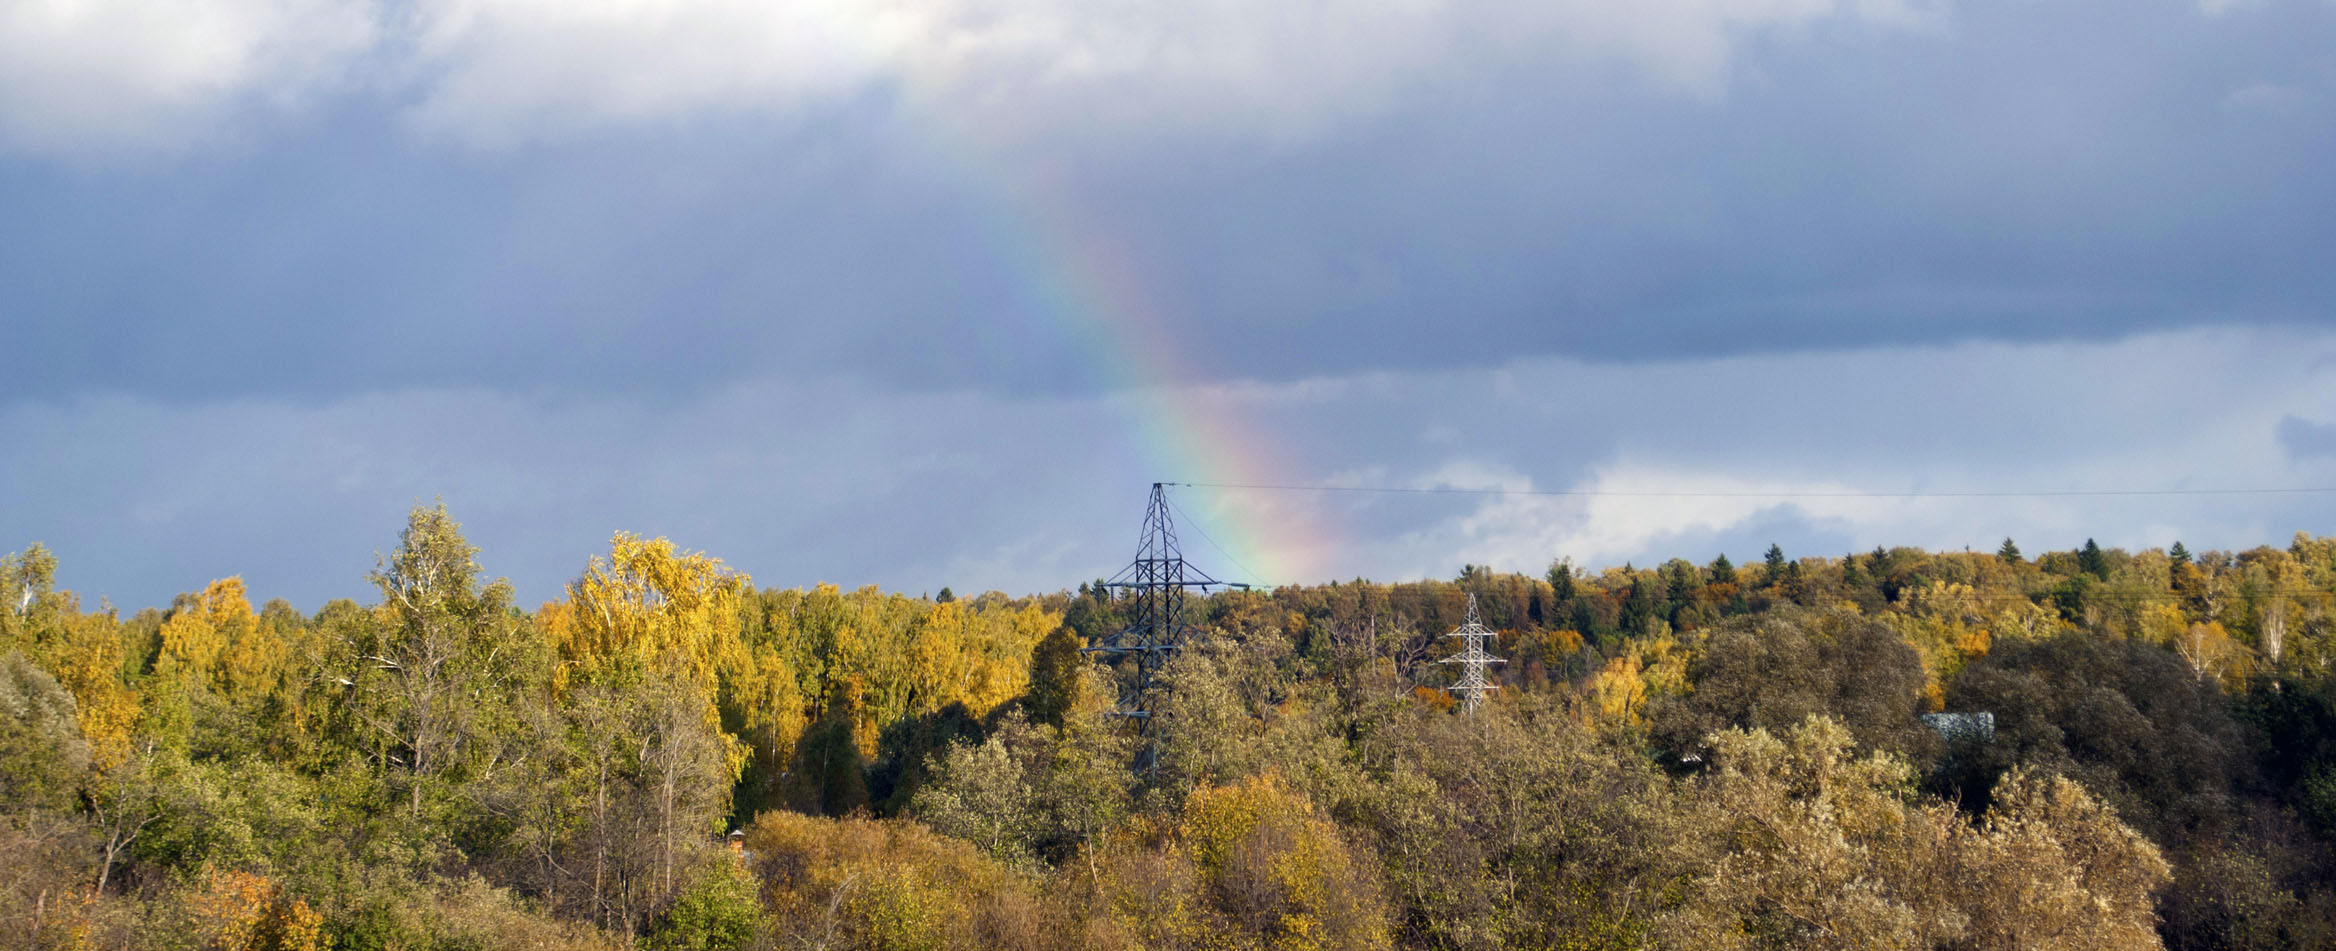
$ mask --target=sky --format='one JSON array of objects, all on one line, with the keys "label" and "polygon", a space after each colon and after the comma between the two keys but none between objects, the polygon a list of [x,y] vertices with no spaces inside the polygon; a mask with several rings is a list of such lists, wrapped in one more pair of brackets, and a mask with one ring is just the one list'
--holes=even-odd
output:
[{"label": "sky", "polygon": [[553,599],[618,530],[669,537],[772,584],[1048,592],[1114,573],[1133,553],[1149,483],[1171,481],[1187,556],[1219,578],[1265,584],[1455,576],[1466,563],[1537,573],[1561,556],[1584,566],[1927,546],[2243,548],[2336,529],[2336,490],[2336,477],[2336,3],[2329,0],[1198,0],[1170,5],[1023,0],[0,0],[0,552],[47,544],[64,586],[133,610],[230,574],[304,609],[355,596],[412,506],[441,500],[523,600]]}]

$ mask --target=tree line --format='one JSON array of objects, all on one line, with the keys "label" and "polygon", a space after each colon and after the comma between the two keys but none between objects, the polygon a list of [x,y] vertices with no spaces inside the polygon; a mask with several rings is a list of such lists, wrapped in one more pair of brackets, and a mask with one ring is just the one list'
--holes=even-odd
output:
[{"label": "tree line", "polygon": [[[2038,555],[1879,549],[1865,553],[1581,569],[1562,559],[1537,576],[1466,566],[1452,581],[1352,582],[1221,593],[1187,603],[1196,638],[1164,666],[1147,723],[1110,716],[1133,671],[1105,668],[1080,649],[1129,622],[1129,607],[1100,582],[1041,596],[918,597],[866,589],[765,590],[712,556],[620,533],[554,601],[528,610],[486,572],[442,505],[416,508],[369,579],[375,595],[303,613],[279,599],[257,606],[236,577],[128,615],[54,588],[55,560],[37,545],[0,562],[0,927],[5,947],[246,948],[2263,948],[2336,946],[2336,538],[2231,553],[2077,547]],[[1456,712],[1438,665],[1471,596],[1500,639],[1499,691],[1475,716]],[[1987,713],[1991,730],[1941,729],[1925,713]]]}]

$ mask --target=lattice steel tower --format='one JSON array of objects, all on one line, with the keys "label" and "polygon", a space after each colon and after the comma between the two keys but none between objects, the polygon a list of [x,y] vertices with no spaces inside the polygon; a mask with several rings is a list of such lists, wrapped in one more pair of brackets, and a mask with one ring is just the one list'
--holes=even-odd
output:
[{"label": "lattice steel tower", "polygon": [[1105,583],[1106,587],[1128,592],[1130,623],[1119,631],[1102,637],[1082,652],[1106,654],[1115,658],[1134,655],[1136,673],[1114,714],[1146,720],[1151,717],[1148,698],[1154,675],[1186,638],[1190,627],[1183,622],[1182,614],[1189,590],[1197,589],[1205,594],[1211,587],[1248,588],[1245,584],[1221,582],[1192,566],[1182,558],[1163,483],[1153,483],[1138,552],[1133,562]]},{"label": "lattice steel tower", "polygon": [[1484,696],[1495,688],[1487,679],[1487,665],[1506,662],[1485,649],[1486,639],[1497,639],[1497,634],[1480,623],[1476,597],[1473,593],[1468,596],[1467,612],[1463,625],[1445,636],[1463,638],[1461,651],[1438,662],[1461,665],[1459,680],[1448,690],[1460,697],[1462,713],[1472,714],[1481,706]]}]

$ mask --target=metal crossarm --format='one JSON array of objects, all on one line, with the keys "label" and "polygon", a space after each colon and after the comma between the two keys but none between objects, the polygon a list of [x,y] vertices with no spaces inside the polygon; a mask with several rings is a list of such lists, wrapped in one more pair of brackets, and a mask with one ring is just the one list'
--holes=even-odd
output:
[{"label": "metal crossarm", "polygon": [[1222,582],[1193,567],[1182,557],[1163,483],[1153,483],[1136,558],[1104,585],[1126,594],[1131,622],[1124,628],[1101,637],[1082,652],[1135,657],[1136,673],[1114,715],[1143,719],[1151,717],[1148,698],[1156,672],[1189,636],[1189,626],[1182,620],[1189,592],[1196,589],[1205,594],[1213,587],[1248,588],[1242,584]]}]

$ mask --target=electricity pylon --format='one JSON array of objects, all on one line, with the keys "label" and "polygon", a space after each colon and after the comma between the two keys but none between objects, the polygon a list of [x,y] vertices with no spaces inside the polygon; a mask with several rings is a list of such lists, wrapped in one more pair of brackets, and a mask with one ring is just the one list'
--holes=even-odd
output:
[{"label": "electricity pylon", "polygon": [[1487,665],[1506,662],[1485,649],[1486,639],[1497,639],[1497,634],[1480,624],[1476,597],[1472,592],[1469,596],[1465,623],[1445,636],[1463,638],[1461,651],[1438,662],[1445,664],[1460,664],[1460,679],[1448,690],[1460,698],[1462,713],[1471,715],[1479,709],[1485,695],[1495,688],[1487,679]]},{"label": "electricity pylon", "polygon": [[1148,724],[1151,714],[1149,696],[1155,674],[1188,637],[1189,629],[1182,616],[1189,590],[1197,589],[1205,595],[1211,587],[1248,588],[1245,584],[1221,582],[1192,566],[1182,557],[1162,483],[1153,483],[1138,552],[1133,562],[1104,584],[1127,594],[1131,622],[1119,631],[1101,637],[1082,652],[1107,654],[1115,658],[1133,655],[1136,671],[1114,715],[1140,719]]}]

